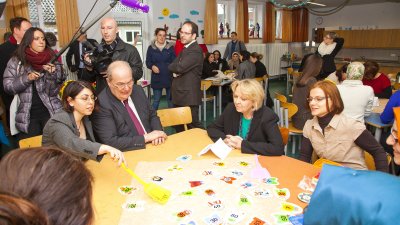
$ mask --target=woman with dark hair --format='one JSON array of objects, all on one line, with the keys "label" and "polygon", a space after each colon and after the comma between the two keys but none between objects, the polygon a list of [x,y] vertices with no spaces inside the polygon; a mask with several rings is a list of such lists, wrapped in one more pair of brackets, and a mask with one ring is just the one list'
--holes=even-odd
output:
[{"label": "woman with dark hair", "polygon": [[222,70],[220,71],[225,72],[225,71],[230,69],[229,68],[227,61],[225,59],[221,58],[221,54],[219,50],[215,50],[214,52],[213,50],[214,57],[214,61],[217,65],[217,70]]},{"label": "woman with dark hair", "polygon": [[212,53],[207,53],[203,63],[203,67],[201,80],[202,79],[204,79],[215,76],[215,75],[219,73],[215,70],[218,70],[217,65],[214,60],[214,54]]},{"label": "woman with dark hair", "polygon": [[232,57],[228,62],[229,71],[230,70],[237,70],[239,66],[240,62],[240,57],[238,52],[234,52],[233,54],[232,52]]},{"label": "woman with dark hair", "polygon": [[373,88],[375,96],[379,98],[384,98],[389,99],[392,94],[391,82],[390,81],[388,77],[384,74],[379,72],[380,66],[379,68],[379,64],[374,61],[368,61],[364,63],[365,71],[362,81],[364,85],[370,86]]},{"label": "woman with dark hair", "polygon": [[[264,75],[268,75],[268,73],[264,64],[260,61],[263,57],[263,55],[256,52],[252,52],[250,56],[250,61],[255,64],[256,70],[255,77],[263,77]],[[266,106],[270,107],[271,109],[273,106],[273,101],[270,95],[269,89],[269,85],[267,85],[266,96],[267,97],[266,102]]]},{"label": "woman with dark hair", "polygon": [[172,80],[172,74],[169,70],[168,67],[173,61],[176,57],[172,43],[166,41],[166,30],[162,28],[157,28],[154,33],[155,39],[148,48],[147,53],[146,60],[146,64],[147,68],[151,70],[151,86],[153,90],[153,109],[158,110],[159,105],[162,94],[162,90],[165,89],[167,102],[169,108],[173,107],[171,100],[171,91],[170,91]]},{"label": "woman with dark hair", "polygon": [[307,121],[303,130],[303,139],[299,159],[306,162],[310,162],[313,150],[318,157],[327,159],[338,163],[346,167],[361,170],[367,170],[364,152],[365,150],[373,156],[376,168],[378,171],[388,172],[388,164],[386,154],[381,145],[375,139],[362,122],[346,117],[343,113],[344,106],[336,85],[329,81],[321,81],[316,83],[311,87],[307,98],[308,106],[312,113],[313,119]]},{"label": "woman with dark hair", "polygon": [[54,145],[60,148],[70,152],[75,155],[88,159],[99,161],[103,158],[103,155],[108,153],[113,160],[118,160],[119,165],[125,161],[124,157],[121,151],[113,147],[95,142],[92,126],[88,116],[90,116],[95,108],[95,102],[96,98],[94,89],[88,82],[82,81],[73,81],[68,83],[63,92],[62,97],[63,110],[55,114],[47,123],[43,131],[42,144],[46,146]]},{"label": "woman with dark hair", "polygon": [[297,105],[298,109],[297,113],[292,117],[294,127],[298,129],[303,129],[304,125],[307,120],[312,118],[311,114],[307,106],[307,101],[306,99],[309,92],[309,87],[313,85],[313,84],[317,82],[316,78],[319,74],[323,63],[322,58],[318,55],[314,54],[307,57],[304,64],[303,72],[294,86],[293,93],[293,103]]},{"label": "woman with dark hair", "polygon": [[28,149],[11,151],[4,157],[0,163],[0,192],[12,193],[34,204],[41,209],[43,213],[47,215],[50,225],[87,225],[94,224],[94,213],[92,203],[92,186],[93,178],[87,167],[77,158],[61,150],[54,148],[39,147]]},{"label": "woman with dark hair", "polygon": [[240,62],[239,67],[237,70],[237,74],[239,74],[235,77],[238,79],[244,79],[253,78],[255,77],[256,69],[255,65],[250,60],[250,52],[244,50],[240,52],[240,56],[241,64]]},{"label": "woman with dark hair", "polygon": [[10,94],[19,96],[20,102],[17,111],[15,121],[16,128],[21,132],[20,137],[21,139],[30,137],[40,135],[48,119],[58,111],[62,107],[60,101],[57,96],[61,85],[66,77],[60,64],[56,65],[50,64],[50,61],[54,55],[54,51],[49,46],[44,36],[44,32],[39,28],[30,27],[26,32],[13,58],[11,58],[4,73],[4,78],[3,82],[5,91]]},{"label": "woman with dark hair", "polygon": [[48,219],[45,213],[36,205],[22,198],[18,197],[13,194],[5,193],[0,193],[0,224],[3,225],[49,225]]},{"label": "woman with dark hair", "polygon": [[347,75],[346,74],[349,63],[344,63],[341,68],[337,70],[333,73],[330,74],[326,79],[331,81],[335,83],[337,85],[341,84],[344,80],[346,80]]}]

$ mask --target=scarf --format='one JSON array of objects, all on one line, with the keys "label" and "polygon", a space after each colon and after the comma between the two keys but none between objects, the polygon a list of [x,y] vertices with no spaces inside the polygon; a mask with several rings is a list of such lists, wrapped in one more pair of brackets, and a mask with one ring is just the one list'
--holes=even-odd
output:
[{"label": "scarf", "polygon": [[120,38],[119,37],[115,37],[117,38],[110,44],[109,45],[105,43],[104,39],[102,39],[101,44],[108,52],[113,52],[116,47],[118,42],[119,42]]},{"label": "scarf", "polygon": [[47,48],[42,52],[37,53],[32,51],[29,47],[25,49],[26,57],[27,62],[30,64],[35,71],[39,72],[43,70],[43,65],[45,65],[49,63],[54,53],[51,49],[47,49]]},{"label": "scarf", "polygon": [[156,40],[154,43],[157,48],[161,51],[164,49],[167,43],[167,41],[164,42],[164,44],[159,44]]},{"label": "scarf", "polygon": [[333,50],[334,50],[336,46],[336,42],[333,43],[329,45],[325,44],[325,42],[322,42],[318,47],[318,52],[321,56],[322,58],[324,55],[328,55],[331,54]]},{"label": "scarf", "polygon": [[19,44],[17,42],[17,41],[13,35],[12,34],[9,38],[9,42],[15,45]]}]

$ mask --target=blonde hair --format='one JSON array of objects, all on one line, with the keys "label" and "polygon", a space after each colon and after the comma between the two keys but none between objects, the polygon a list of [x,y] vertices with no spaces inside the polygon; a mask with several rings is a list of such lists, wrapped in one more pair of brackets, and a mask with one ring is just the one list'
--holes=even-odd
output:
[{"label": "blonde hair", "polygon": [[257,110],[261,108],[263,104],[263,101],[265,97],[265,93],[263,89],[263,88],[259,82],[253,79],[242,79],[244,80],[240,80],[234,81],[231,85],[232,91],[235,92],[237,88],[240,88],[240,92],[247,98],[253,102],[254,111],[255,110]]}]

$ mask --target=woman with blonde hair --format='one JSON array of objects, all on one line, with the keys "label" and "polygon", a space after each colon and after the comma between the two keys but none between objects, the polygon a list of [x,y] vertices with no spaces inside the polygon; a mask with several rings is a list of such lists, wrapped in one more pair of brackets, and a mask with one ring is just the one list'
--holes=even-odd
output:
[{"label": "woman with blonde hair", "polygon": [[207,127],[207,133],[214,142],[220,138],[229,146],[239,150],[243,153],[255,154],[271,156],[278,156],[284,154],[284,147],[281,135],[277,124],[278,118],[271,109],[263,105],[265,94],[263,89],[258,81],[251,79],[244,79],[232,83],[231,87],[233,91],[233,103],[228,104],[221,116]]}]

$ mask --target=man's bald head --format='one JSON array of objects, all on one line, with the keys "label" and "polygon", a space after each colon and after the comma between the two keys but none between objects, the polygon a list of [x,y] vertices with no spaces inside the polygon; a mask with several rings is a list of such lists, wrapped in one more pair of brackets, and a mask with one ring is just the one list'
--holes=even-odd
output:
[{"label": "man's bald head", "polygon": [[118,100],[123,101],[127,99],[128,99],[132,92],[132,88],[134,81],[133,82],[132,70],[128,63],[124,61],[115,61],[109,65],[107,71],[107,81],[111,92]]},{"label": "man's bald head", "polygon": [[118,31],[118,26],[114,18],[103,18],[101,22],[101,31],[102,37],[106,44],[110,44],[116,39]]}]

